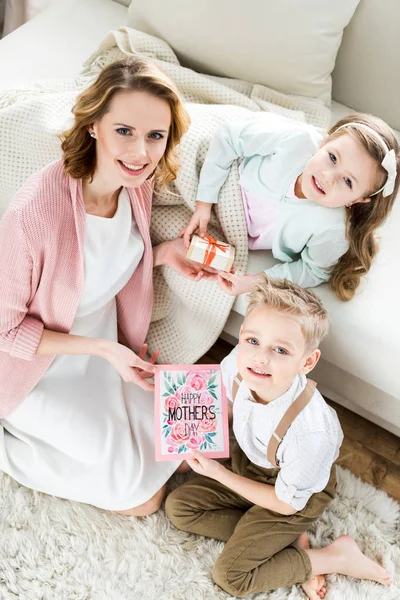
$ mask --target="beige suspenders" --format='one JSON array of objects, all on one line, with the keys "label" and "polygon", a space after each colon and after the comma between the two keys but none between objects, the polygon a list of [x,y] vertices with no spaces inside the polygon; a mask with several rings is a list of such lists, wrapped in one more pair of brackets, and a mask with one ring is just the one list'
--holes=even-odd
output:
[{"label": "beige suspenders", "polygon": [[[268,444],[267,451],[267,460],[276,467],[278,467],[276,455],[279,445],[292,423],[313,397],[317,383],[307,378],[307,384],[305,388],[291,405],[283,416],[272,435]],[[234,379],[232,389],[232,403],[235,400],[242,378],[239,373],[238,373]]]},{"label": "beige suspenders", "polygon": [[240,374],[238,372],[237,374],[234,378],[232,388],[232,403],[233,403],[236,397],[242,378]]}]

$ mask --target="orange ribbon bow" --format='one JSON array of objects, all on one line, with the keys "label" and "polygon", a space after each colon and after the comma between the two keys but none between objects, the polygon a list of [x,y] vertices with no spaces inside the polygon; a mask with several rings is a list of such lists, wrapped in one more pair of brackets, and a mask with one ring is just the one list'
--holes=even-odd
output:
[{"label": "orange ribbon bow", "polygon": [[198,238],[202,241],[207,243],[207,247],[205,253],[203,264],[207,266],[210,266],[213,260],[216,255],[216,250],[217,248],[223,252],[226,252],[229,247],[229,245],[218,241],[208,234],[205,234],[204,238]]}]

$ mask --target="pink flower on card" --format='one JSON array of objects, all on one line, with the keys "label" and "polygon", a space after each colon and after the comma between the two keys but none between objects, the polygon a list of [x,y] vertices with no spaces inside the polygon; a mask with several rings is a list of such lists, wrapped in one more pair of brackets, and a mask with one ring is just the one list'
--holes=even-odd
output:
[{"label": "pink flower on card", "polygon": [[[185,383],[185,386],[182,386],[175,394],[181,403],[181,406],[185,405],[190,404],[198,403],[197,395],[203,393],[200,391],[198,391],[192,387],[188,386]],[[192,396],[195,395],[195,398]]]},{"label": "pink flower on card", "polygon": [[167,397],[165,400],[165,409],[167,412],[169,408],[173,409],[179,406],[180,406],[180,400],[177,396],[177,394],[175,394],[175,395]]},{"label": "pink flower on card", "polygon": [[186,386],[193,389],[191,390],[199,391],[203,390],[207,388],[208,381],[210,378],[210,373],[207,369],[203,371],[190,371],[187,376],[186,382]]},{"label": "pink flower on card", "polygon": [[182,394],[184,394],[190,391],[192,391],[184,386],[182,386],[178,388],[179,389],[175,392],[175,396],[181,404],[182,400]]},{"label": "pink flower on card", "polygon": [[204,435],[197,433],[192,433],[189,439],[186,443],[187,448],[190,449],[198,449],[204,441]]},{"label": "pink flower on card", "polygon": [[202,403],[208,407],[215,404],[216,402],[215,397],[214,399],[208,391],[204,391],[202,394]]},{"label": "pink flower on card", "polygon": [[187,426],[186,428],[184,422],[178,422],[173,426],[171,431],[166,440],[168,443],[174,446],[179,446],[187,442],[190,436],[190,432]]},{"label": "pink flower on card", "polygon": [[217,427],[217,423],[218,419],[216,418],[209,418],[213,416],[209,413],[208,412],[207,418],[203,419],[199,422],[198,432],[200,433],[205,432],[203,433],[208,433],[216,431]]}]

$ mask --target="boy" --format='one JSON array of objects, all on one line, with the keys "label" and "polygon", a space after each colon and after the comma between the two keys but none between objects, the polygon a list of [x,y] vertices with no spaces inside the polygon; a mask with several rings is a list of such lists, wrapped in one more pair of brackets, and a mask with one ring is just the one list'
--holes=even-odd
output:
[{"label": "boy", "polygon": [[384,569],[363,555],[353,539],[343,535],[324,549],[309,549],[307,530],[334,497],[336,479],[334,463],[338,456],[343,434],[335,411],[329,407],[306,375],[314,368],[320,356],[319,344],[328,332],[328,316],[316,295],[286,280],[269,280],[264,276],[262,282],[252,291],[245,319],[240,331],[238,346],[223,360],[221,366],[228,397],[233,404],[233,427],[235,441],[229,462],[224,464],[208,459],[199,452],[194,452],[189,464],[199,475],[173,491],[166,501],[166,511],[172,522],[180,529],[227,542],[213,570],[214,581],[228,593],[238,597],[300,583],[308,598],[315,600],[325,597],[326,585],[324,574],[337,572],[390,585],[390,580]]}]

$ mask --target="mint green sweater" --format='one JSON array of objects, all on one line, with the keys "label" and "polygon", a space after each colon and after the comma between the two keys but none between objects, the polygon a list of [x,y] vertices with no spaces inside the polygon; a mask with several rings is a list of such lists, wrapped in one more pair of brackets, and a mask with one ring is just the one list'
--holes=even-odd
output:
[{"label": "mint green sweater", "polygon": [[216,130],[201,171],[197,199],[204,202],[216,203],[221,188],[227,177],[233,161],[242,158],[240,184],[247,192],[268,198],[279,204],[273,239],[272,254],[280,263],[265,271],[268,276],[288,279],[304,287],[314,287],[328,280],[331,269],[348,248],[345,223],[345,208],[328,208],[306,199],[300,199],[287,196],[288,189],[302,172],[307,162],[319,147],[323,136],[317,129],[309,125],[292,121],[276,115],[265,113],[250,121],[226,122]]}]

